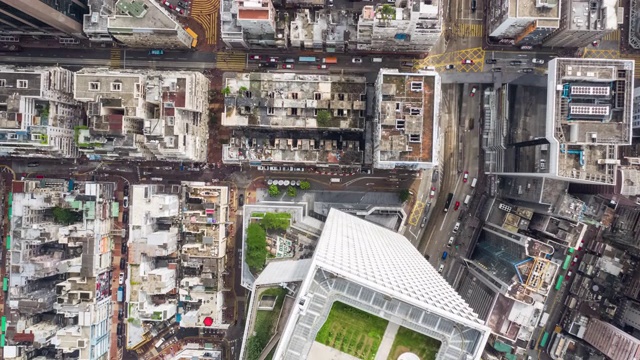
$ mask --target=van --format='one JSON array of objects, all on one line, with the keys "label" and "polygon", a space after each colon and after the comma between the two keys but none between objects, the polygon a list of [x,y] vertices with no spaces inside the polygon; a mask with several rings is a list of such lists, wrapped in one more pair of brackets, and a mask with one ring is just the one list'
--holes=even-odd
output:
[{"label": "van", "polygon": [[340,183],[341,181],[341,179],[339,178],[331,178],[330,181],[332,183]]},{"label": "van", "polygon": [[475,188],[475,187],[477,183],[477,178],[473,178],[473,179],[471,183],[471,188]]},{"label": "van", "polygon": [[471,0],[471,11],[474,12],[476,11],[477,7],[477,0]]},{"label": "van", "polygon": [[459,229],[461,225],[460,222],[456,222],[456,223],[453,229],[453,233],[457,233],[457,232]]},{"label": "van", "polygon": [[448,241],[448,242],[447,246],[450,247],[454,242],[454,238],[455,237],[451,236]]},{"label": "van", "polygon": [[446,260],[448,254],[445,250],[442,255],[442,260]]},{"label": "van", "polygon": [[383,58],[378,57],[374,57],[373,59],[372,57],[372,62],[375,63],[381,63],[383,60]]},{"label": "van", "polygon": [[471,199],[471,195],[467,195],[465,198],[464,203],[463,201],[464,205],[468,205]]}]

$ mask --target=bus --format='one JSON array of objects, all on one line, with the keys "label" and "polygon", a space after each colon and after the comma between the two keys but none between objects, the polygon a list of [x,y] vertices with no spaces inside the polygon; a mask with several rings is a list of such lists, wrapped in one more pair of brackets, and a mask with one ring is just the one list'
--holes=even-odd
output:
[{"label": "bus", "polygon": [[569,248],[568,252],[569,254],[573,254],[575,250],[573,249],[575,248]]},{"label": "bus", "polygon": [[8,277],[4,277],[3,282],[3,291],[6,292],[8,291]]},{"label": "bus", "polygon": [[0,334],[0,347],[4,347],[6,345],[5,342],[5,334]]},{"label": "bus", "polygon": [[11,249],[11,236],[9,235],[7,235],[6,242],[6,249],[9,250]]},{"label": "bus", "polygon": [[311,63],[316,62],[316,58],[314,57],[308,57],[302,56],[300,57],[299,58],[299,62],[302,63]]},{"label": "bus", "polygon": [[0,329],[2,333],[5,333],[6,331],[6,317],[4,316],[2,316],[1,321],[1,325]]},{"label": "bus", "polygon": [[555,288],[556,291],[560,290],[563,282],[564,278],[561,274],[558,278]]},{"label": "bus", "polygon": [[571,255],[567,255],[563,264],[562,267],[563,270],[567,270],[570,264],[572,259]]},{"label": "bus", "polygon": [[539,345],[541,348],[545,348],[547,344],[549,337],[549,333],[547,332],[545,332]]},{"label": "bus", "polygon": [[449,193],[447,196],[447,198],[444,207],[444,212],[448,212],[448,208],[450,207],[453,196],[453,193]]},{"label": "bus", "polygon": [[337,64],[338,62],[338,61],[337,57],[327,57],[323,58],[323,63],[326,64]]}]

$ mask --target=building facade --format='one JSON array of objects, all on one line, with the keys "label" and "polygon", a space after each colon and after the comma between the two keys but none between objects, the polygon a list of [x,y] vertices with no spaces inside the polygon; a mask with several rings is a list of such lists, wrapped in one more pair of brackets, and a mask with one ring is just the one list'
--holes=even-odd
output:
[{"label": "building facade", "polygon": [[0,31],[3,41],[19,41],[21,36],[43,36],[63,39],[76,38],[84,38],[82,27],[83,15],[87,13],[87,0],[74,1],[70,0],[51,1],[29,0],[1,0],[0,5]]},{"label": "building facade", "polygon": [[616,0],[600,0],[596,1],[582,0],[562,0],[560,24],[559,28],[550,35],[544,41],[544,46],[555,47],[559,47],[576,48],[590,45],[593,41],[598,40],[610,33],[618,29],[618,23],[617,12],[618,8]]},{"label": "building facade", "polygon": [[556,0],[500,0],[490,2],[488,9],[486,28],[490,38],[497,40],[503,40],[513,44],[524,45],[536,45],[541,43],[549,35],[558,29],[560,25],[560,10],[561,4]]}]

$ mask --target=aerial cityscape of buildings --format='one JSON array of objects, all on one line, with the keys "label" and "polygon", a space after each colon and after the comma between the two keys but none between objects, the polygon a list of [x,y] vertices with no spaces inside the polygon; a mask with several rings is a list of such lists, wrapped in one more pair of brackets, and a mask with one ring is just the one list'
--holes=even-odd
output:
[{"label": "aerial cityscape of buildings", "polygon": [[273,360],[325,359],[456,360],[640,359],[640,2],[636,0],[391,0],[385,1],[295,0],[0,0],[0,281],[0,358],[10,360]]}]

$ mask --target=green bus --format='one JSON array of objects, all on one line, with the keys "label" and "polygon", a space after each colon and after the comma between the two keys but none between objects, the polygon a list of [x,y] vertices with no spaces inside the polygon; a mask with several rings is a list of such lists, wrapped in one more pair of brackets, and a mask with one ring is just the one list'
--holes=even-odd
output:
[{"label": "green bus", "polygon": [[8,291],[8,277],[5,277],[3,280],[3,291],[6,292]]},{"label": "green bus", "polygon": [[556,291],[560,290],[564,279],[565,278],[561,275],[559,275],[558,278],[555,288]]},{"label": "green bus", "polygon": [[6,317],[4,316],[2,316],[1,321],[1,328],[0,328],[2,333],[5,333],[6,331]]},{"label": "green bus", "polygon": [[569,254],[573,254],[575,250],[573,249],[575,248],[569,248],[568,252]]},{"label": "green bus", "polygon": [[5,345],[5,334],[0,334],[0,347],[4,347]]},{"label": "green bus", "polygon": [[545,332],[539,345],[541,348],[545,348],[547,344],[549,337],[549,333],[547,332]]},{"label": "green bus", "polygon": [[563,270],[567,270],[571,262],[572,258],[572,256],[571,255],[567,255],[563,264],[562,267]]},{"label": "green bus", "polygon": [[11,236],[9,235],[7,235],[6,240],[6,249],[9,250],[11,249]]}]

